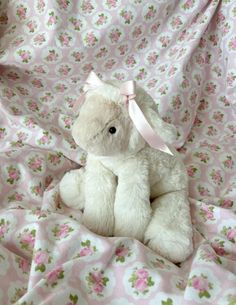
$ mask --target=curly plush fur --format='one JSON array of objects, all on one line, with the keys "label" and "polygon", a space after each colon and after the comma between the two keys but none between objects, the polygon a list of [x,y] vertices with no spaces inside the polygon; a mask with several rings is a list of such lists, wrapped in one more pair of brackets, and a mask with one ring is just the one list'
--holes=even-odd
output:
[{"label": "curly plush fur", "polygon": [[[192,240],[192,228],[188,198],[188,181],[185,167],[174,148],[169,144],[173,156],[152,148],[147,144],[138,132],[130,119],[125,101],[125,97],[120,94],[120,82],[104,82],[102,86],[87,92],[85,101],[73,126],[72,135],[76,143],[88,153],[86,168],[82,170],[71,171],[64,176],[60,184],[60,195],[65,204],[74,208],[83,208],[83,223],[94,232],[106,236],[125,236],[135,238],[143,242],[153,250],[174,262],[184,261],[191,253],[193,249]],[[171,144],[177,135],[174,126],[163,121],[158,115],[154,101],[144,90],[137,87],[135,100],[154,129],[166,143]],[[115,127],[115,133],[110,132],[110,127]]]}]

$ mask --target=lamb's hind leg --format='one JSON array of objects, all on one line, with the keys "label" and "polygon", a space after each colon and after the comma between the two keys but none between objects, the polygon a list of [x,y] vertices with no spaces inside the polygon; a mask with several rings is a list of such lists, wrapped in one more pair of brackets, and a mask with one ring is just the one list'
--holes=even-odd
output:
[{"label": "lamb's hind leg", "polygon": [[68,206],[75,209],[82,209],[84,206],[85,200],[84,191],[84,187],[85,169],[83,168],[79,168],[81,169],[71,170],[72,171],[66,173],[60,182],[59,186],[60,196],[63,202]]},{"label": "lamb's hind leg", "polygon": [[193,249],[192,238],[192,228],[188,198],[185,189],[164,194],[154,200],[152,204],[153,212],[153,217],[146,230],[144,240],[147,245],[156,252],[173,262],[179,262],[183,261],[191,254]]}]

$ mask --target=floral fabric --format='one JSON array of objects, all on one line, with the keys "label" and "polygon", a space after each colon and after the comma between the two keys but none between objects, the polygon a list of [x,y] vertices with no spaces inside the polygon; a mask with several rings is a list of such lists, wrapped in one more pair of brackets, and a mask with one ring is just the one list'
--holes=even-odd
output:
[{"label": "floral fabric", "polygon": [[[236,106],[236,4],[234,0],[183,0],[179,1],[157,0],[153,1],[137,0],[80,0],[10,0],[0,2],[0,226],[0,304],[31,305],[45,304],[70,305],[104,304],[115,305],[156,305],[201,304],[232,305],[236,303]],[[70,134],[74,116],[72,109],[87,75],[93,68],[103,79],[135,80],[152,95],[164,120],[174,123],[178,129],[178,138],[176,145],[188,169],[195,249],[193,255],[180,266],[176,266],[156,254],[137,241],[127,238],[104,238],[92,233],[80,224],[81,213],[64,207],[58,195],[58,183],[66,171],[85,164],[85,155],[75,144]]]}]

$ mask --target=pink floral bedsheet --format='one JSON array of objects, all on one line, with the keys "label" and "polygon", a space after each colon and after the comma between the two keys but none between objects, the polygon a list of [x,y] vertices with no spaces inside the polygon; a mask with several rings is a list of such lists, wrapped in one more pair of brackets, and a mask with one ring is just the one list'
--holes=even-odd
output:
[{"label": "pink floral bedsheet", "polygon": [[[236,4],[234,0],[182,0],[178,1],[158,0],[153,1],[139,0],[77,0],[10,0],[0,2],[0,208],[0,304],[35,305],[41,304],[72,305],[102,304],[119,305],[162,305],[199,304],[232,305],[236,303],[236,72]],[[93,68],[102,78],[134,79],[152,95],[163,118],[178,127],[178,140],[176,144],[187,167],[190,180],[190,197],[194,230],[195,251],[191,257],[180,266],[176,266],[156,254],[137,241],[126,238],[103,238],[92,233],[80,224],[80,212],[64,208],[58,195],[58,183],[66,171],[85,163],[85,155],[73,142],[70,132],[74,117],[72,108],[87,75]]]}]

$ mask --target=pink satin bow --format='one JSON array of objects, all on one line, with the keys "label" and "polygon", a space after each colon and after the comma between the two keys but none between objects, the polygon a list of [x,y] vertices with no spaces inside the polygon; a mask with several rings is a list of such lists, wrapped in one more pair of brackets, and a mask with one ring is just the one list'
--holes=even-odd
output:
[{"label": "pink satin bow", "polygon": [[[173,154],[165,143],[158,134],[157,135],[151,126],[148,122],[135,100],[135,81],[128,81],[123,83],[120,89],[122,95],[126,96],[126,101],[128,105],[128,110],[130,117],[138,131],[149,145],[153,148],[164,152],[168,154],[173,155]],[[80,105],[84,102],[87,91],[91,89],[94,89],[105,84],[97,77],[97,75],[93,72],[91,72],[85,83],[87,85],[87,89],[83,92],[74,105],[73,110],[77,112]]]}]

